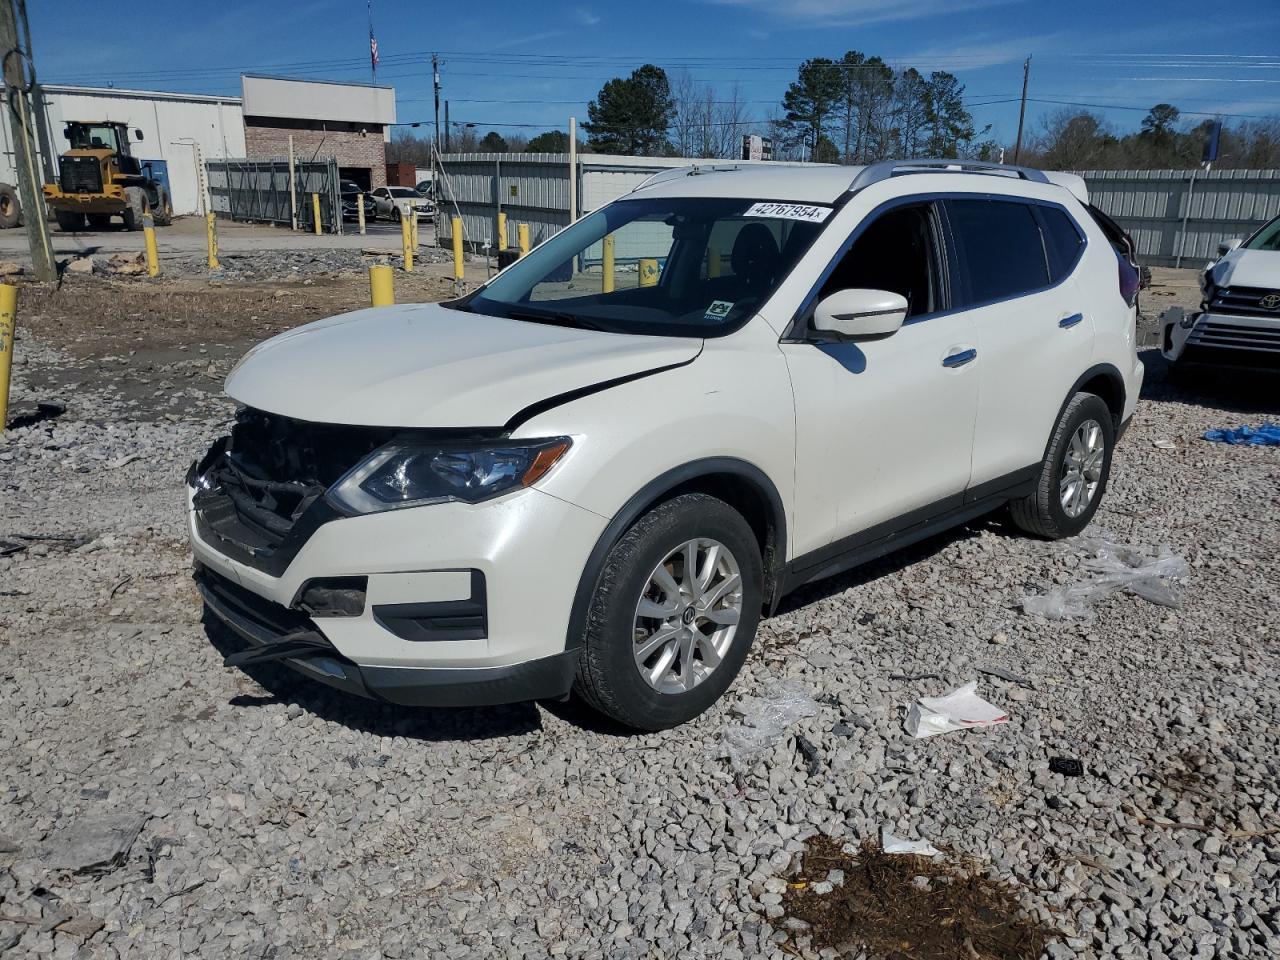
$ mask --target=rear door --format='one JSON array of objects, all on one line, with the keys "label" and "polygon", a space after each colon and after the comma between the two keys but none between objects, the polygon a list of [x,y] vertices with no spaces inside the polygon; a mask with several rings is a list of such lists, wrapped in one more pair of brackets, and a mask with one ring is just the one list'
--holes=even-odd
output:
[{"label": "rear door", "polygon": [[948,224],[956,247],[959,267],[955,287],[963,311],[972,318],[977,341],[979,378],[970,498],[1022,478],[1042,460],[1048,439],[1064,400],[1079,376],[1091,366],[1095,325],[1074,275],[1084,249],[1084,235],[1064,206],[1007,196],[978,196],[949,198],[945,205]]}]

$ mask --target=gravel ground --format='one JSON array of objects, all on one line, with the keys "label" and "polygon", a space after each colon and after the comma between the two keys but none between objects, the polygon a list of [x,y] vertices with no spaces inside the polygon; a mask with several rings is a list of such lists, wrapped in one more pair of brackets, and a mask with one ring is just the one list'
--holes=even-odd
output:
[{"label": "gravel ground", "polygon": [[[12,430],[0,441],[0,553],[0,652],[0,954],[24,957],[775,957],[813,953],[783,914],[784,881],[810,834],[857,840],[888,830],[971,858],[1019,890],[1027,910],[1060,931],[1048,957],[1275,957],[1280,949],[1280,711],[1275,614],[1280,571],[1280,451],[1205,443],[1203,430],[1275,417],[1275,385],[1220,384],[1191,395],[1164,385],[1160,358],[1148,352],[1148,389],[1114,463],[1111,487],[1094,527],[1132,546],[1170,545],[1193,569],[1179,610],[1120,593],[1098,603],[1093,621],[1049,621],[1021,613],[1019,598],[1083,576],[1077,550],[1020,537],[997,515],[793,596],[762,628],[753,654],[726,700],[690,726],[654,735],[623,735],[567,704],[453,711],[394,711],[349,698],[274,669],[228,670],[220,660],[233,641],[201,617],[183,537],[180,483],[186,466],[225,423],[231,406],[203,393],[179,414],[151,414],[104,387],[119,374],[82,383],[64,416]],[[744,696],[767,694],[781,678],[797,682],[819,705],[757,759],[738,769],[718,755]],[[971,680],[1012,719],[993,729],[910,740],[901,728],[908,705]],[[140,830],[123,862],[95,868],[68,834],[112,815]],[[14,406],[35,401],[42,368],[80,364],[57,342],[20,339]],[[1048,772],[1055,756],[1082,759],[1084,777]],[[997,666],[1028,680],[1029,687],[977,672]]]}]

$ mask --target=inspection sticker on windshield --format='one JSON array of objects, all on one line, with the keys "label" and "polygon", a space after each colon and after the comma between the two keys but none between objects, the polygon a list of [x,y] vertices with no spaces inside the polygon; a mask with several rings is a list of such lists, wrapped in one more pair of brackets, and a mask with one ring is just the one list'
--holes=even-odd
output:
[{"label": "inspection sticker on windshield", "polygon": [[745,212],[744,217],[754,217],[777,218],[816,223],[823,223],[833,210],[829,207],[809,205],[771,202],[761,202],[753,205]]},{"label": "inspection sticker on windshield", "polygon": [[724,319],[733,308],[734,302],[715,300],[710,305],[704,315],[704,320],[709,321],[719,321]]}]

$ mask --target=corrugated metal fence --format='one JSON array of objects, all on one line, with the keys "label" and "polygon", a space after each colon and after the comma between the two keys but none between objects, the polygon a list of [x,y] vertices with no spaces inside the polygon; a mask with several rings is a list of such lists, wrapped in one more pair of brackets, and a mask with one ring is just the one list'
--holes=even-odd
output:
[{"label": "corrugated metal fence", "polygon": [[1106,170],[1098,171],[1077,171],[1086,181],[1092,202],[1132,234],[1143,264],[1196,266],[1216,256],[1218,244],[1227,239],[1247,237],[1266,221],[1280,214],[1280,170],[1227,170],[1206,172],[1199,170]]},{"label": "corrugated metal fence", "polygon": [[[287,159],[273,160],[226,159],[206,161],[211,209],[218,217],[251,222],[291,223],[289,163]],[[336,159],[314,161],[297,161],[294,165],[297,215],[300,229],[313,230],[312,192],[320,195],[322,230],[333,233],[341,233],[341,216],[334,215],[339,209],[339,179]]]}]

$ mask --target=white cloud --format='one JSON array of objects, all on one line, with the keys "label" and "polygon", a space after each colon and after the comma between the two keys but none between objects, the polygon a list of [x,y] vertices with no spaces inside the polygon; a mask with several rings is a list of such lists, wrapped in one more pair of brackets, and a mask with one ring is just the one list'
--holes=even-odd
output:
[{"label": "white cloud", "polygon": [[1061,37],[1055,34],[987,41],[982,37],[974,37],[967,43],[937,46],[893,56],[893,61],[911,64],[923,64],[918,69],[927,70],[948,70],[954,72],[977,69],[1022,61],[1027,55],[1048,47]]},{"label": "white cloud", "polygon": [[576,8],[574,12],[579,23],[584,26],[590,27],[598,25],[602,20],[599,16],[587,9],[583,8]]},{"label": "white cloud", "polygon": [[1016,2],[1024,0],[793,0],[788,4],[781,4],[774,0],[707,0],[712,3],[743,7],[769,14],[780,20],[791,21],[790,26],[800,29],[816,26],[848,26],[895,20],[906,20],[930,17]]}]

